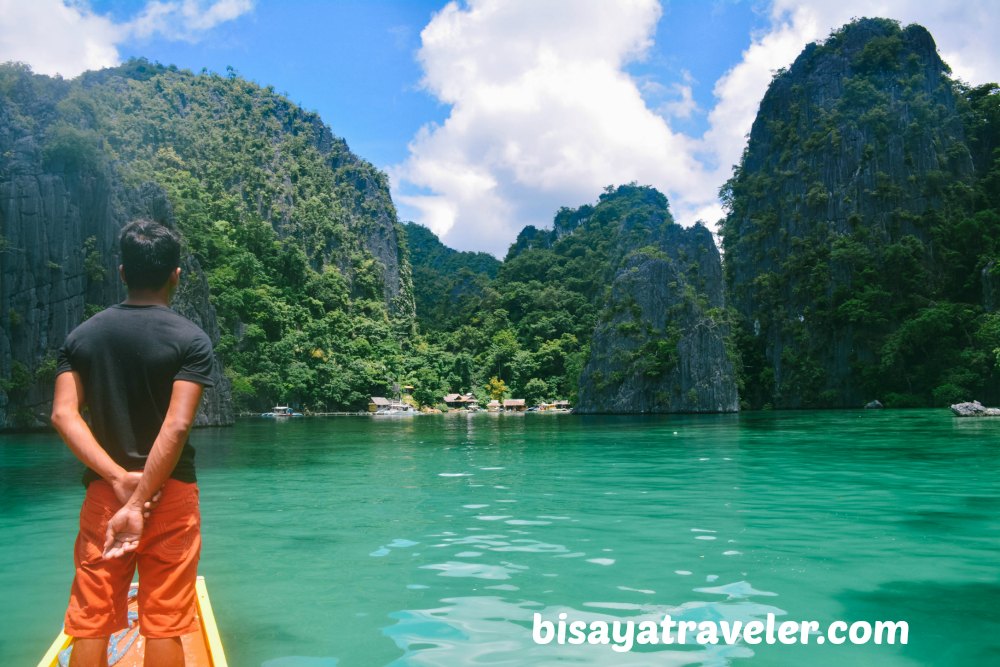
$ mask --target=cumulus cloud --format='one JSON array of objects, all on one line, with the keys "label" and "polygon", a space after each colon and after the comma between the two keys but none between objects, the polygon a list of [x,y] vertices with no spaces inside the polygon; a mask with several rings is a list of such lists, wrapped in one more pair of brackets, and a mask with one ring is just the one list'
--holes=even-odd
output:
[{"label": "cumulus cloud", "polygon": [[219,0],[207,6],[197,0],[169,1],[151,0],[137,18],[129,22],[126,27],[134,37],[144,38],[159,34],[169,39],[176,39],[190,41],[197,39],[204,33],[220,24],[234,19],[250,11],[253,6],[252,0]]},{"label": "cumulus cloud", "polygon": [[170,39],[194,40],[221,23],[237,18],[252,9],[253,0],[218,0],[208,3],[195,0],[149,1],[135,18],[126,22],[117,22],[110,17],[96,14],[86,2],[70,2],[66,0],[0,0],[0,62],[17,61],[28,63],[37,73],[75,77],[83,71],[117,65],[120,61],[118,45],[128,40],[158,35]]},{"label": "cumulus cloud", "polygon": [[[571,11],[555,2],[471,0],[466,4],[450,3],[424,29],[418,58],[425,71],[424,87],[452,110],[445,122],[424,127],[411,142],[409,159],[390,170],[400,210],[438,233],[447,244],[460,249],[483,249],[501,255],[523,225],[548,226],[557,208],[593,201],[604,186],[632,181],[653,185],[669,196],[675,217],[684,225],[701,219],[713,225],[723,214],[716,194],[741,154],[762,97],[775,71],[790,64],[806,44],[823,38],[856,16],[883,16],[926,26],[936,38],[942,56],[960,78],[976,84],[1000,71],[1000,50],[984,27],[995,24],[998,12],[992,0],[970,0],[961,4],[904,0],[775,0],[763,8],[767,22],[737,63],[714,84],[715,103],[707,112],[708,130],[701,136],[689,136],[671,129],[670,122],[703,112],[694,101],[691,78],[668,84],[631,78],[624,68],[646,54],[662,10],[654,0],[609,3],[602,0],[576,0]],[[654,97],[673,97],[653,111],[641,97],[653,86]]]},{"label": "cumulus cloud", "polygon": [[30,64],[36,72],[53,75],[75,76],[83,71],[118,64],[118,53],[115,47],[125,36],[122,28],[106,17],[95,15],[85,7],[77,5],[69,6],[59,0],[38,0],[30,3],[17,0],[0,0],[0,13],[3,17],[0,27],[0,61],[18,61]]},{"label": "cumulus cloud", "polygon": [[563,5],[532,0],[478,1],[462,7],[453,2],[438,13],[422,33],[423,44],[418,57],[425,71],[424,87],[452,108],[443,124],[424,127],[411,142],[409,159],[390,170],[397,188],[394,198],[454,247],[484,249],[501,255],[523,224],[548,225],[559,206],[591,202],[606,185],[636,180],[678,193],[694,186],[699,166],[692,158],[694,141],[672,131],[662,117],[646,107],[637,82],[625,73],[624,66],[647,53],[661,7],[652,0],[609,3],[602,0],[573,2],[571,12]]},{"label": "cumulus cloud", "polygon": [[689,73],[685,77],[685,83],[673,83],[670,88],[676,96],[676,98],[663,104],[659,107],[659,112],[664,115],[672,118],[681,119],[689,119],[698,110],[698,106],[693,96],[693,91]]}]

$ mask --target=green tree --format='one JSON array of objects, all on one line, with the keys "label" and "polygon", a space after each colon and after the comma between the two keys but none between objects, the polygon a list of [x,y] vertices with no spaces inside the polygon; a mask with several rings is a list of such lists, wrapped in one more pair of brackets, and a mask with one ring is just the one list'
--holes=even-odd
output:
[{"label": "green tree", "polygon": [[547,401],[550,397],[549,387],[544,380],[537,378],[532,378],[525,383],[524,394],[527,404],[534,405]]}]

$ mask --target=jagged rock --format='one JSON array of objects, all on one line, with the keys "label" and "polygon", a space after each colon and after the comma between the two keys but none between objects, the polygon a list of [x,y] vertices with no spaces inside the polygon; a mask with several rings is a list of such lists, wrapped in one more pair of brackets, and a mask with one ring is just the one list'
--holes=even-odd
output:
[{"label": "jagged rock", "polygon": [[[753,384],[745,392],[756,405],[768,403],[780,408],[857,406],[863,404],[869,389],[863,371],[879,364],[884,333],[899,323],[886,320],[878,330],[871,322],[890,311],[878,298],[891,299],[884,284],[873,285],[872,275],[912,274],[935,261],[929,220],[947,210],[944,184],[970,185],[974,170],[954,91],[930,33],[917,24],[903,28],[888,19],[859,19],[833,34],[825,43],[808,45],[787,71],[777,73],[762,101],[742,161],[724,191],[731,206],[722,230],[729,295],[742,323],[741,354]],[[913,257],[911,269],[897,269],[890,263],[901,255],[882,252],[892,245]]]},{"label": "jagged rock", "polygon": [[700,225],[687,229],[672,224],[665,228],[654,250],[643,249],[628,256],[614,280],[604,316],[592,335],[590,360],[581,376],[577,413],[625,413],[736,412],[739,407],[733,366],[726,348],[730,328],[721,314],[724,304],[720,256],[709,231]]},{"label": "jagged rock", "polygon": [[878,400],[873,400],[865,405],[865,409],[883,409],[884,405]]},{"label": "jagged rock", "polygon": [[973,401],[950,405],[951,409],[955,416],[962,417],[996,417],[1000,416],[1000,409],[996,408],[987,408],[978,401]]},{"label": "jagged rock", "polygon": [[[56,352],[68,333],[90,314],[125,297],[118,277],[117,236],[124,223],[139,215],[173,224],[165,195],[160,187],[149,184],[134,191],[124,186],[111,166],[96,164],[81,165],[45,158],[30,130],[0,113],[0,153],[9,151],[12,157],[0,173],[0,354],[0,430],[45,427],[50,412]],[[208,284],[192,256],[183,258],[185,281],[174,306],[202,326],[215,343],[220,339],[214,311],[208,300]],[[234,422],[230,390],[219,363],[217,387],[206,392],[198,419],[198,425],[220,425]]]}]

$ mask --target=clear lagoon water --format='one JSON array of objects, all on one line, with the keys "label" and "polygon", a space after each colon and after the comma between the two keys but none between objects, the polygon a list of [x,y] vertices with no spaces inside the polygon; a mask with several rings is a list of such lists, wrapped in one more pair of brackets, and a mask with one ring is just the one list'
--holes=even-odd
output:
[{"label": "clear lagoon water", "polygon": [[[532,665],[1000,665],[1000,419],[955,419],[945,410],[926,411],[749,413],[737,416],[589,417],[570,415],[443,415],[404,419],[356,417],[241,421],[234,428],[196,430],[205,542],[201,563],[232,667]],[[0,437],[0,665],[34,665],[60,626],[71,578],[72,545],[81,490],[78,463],[53,434]],[[551,621],[564,611],[570,620],[719,620],[762,620],[770,611],[780,620],[904,620],[910,625],[908,646],[644,646],[622,654],[607,646],[535,645],[530,622],[536,611]]]}]

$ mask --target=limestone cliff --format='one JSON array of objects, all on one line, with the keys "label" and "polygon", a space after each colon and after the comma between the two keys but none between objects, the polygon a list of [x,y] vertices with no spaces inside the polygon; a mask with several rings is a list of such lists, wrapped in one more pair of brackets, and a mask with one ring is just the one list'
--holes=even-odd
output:
[{"label": "limestone cliff", "polygon": [[[55,159],[45,165],[35,137],[12,124],[9,117],[1,120],[0,149],[6,156],[0,176],[0,218],[3,247],[0,256],[0,400],[0,429],[38,427],[48,422],[57,350],[69,332],[90,314],[125,297],[118,278],[117,235],[124,223],[136,216],[150,217],[174,225],[163,191],[150,183],[135,192],[124,187],[110,166],[92,164],[85,170],[76,163]],[[214,310],[208,300],[208,286],[196,261],[188,253],[183,258],[184,281],[173,306],[204,329],[215,344],[220,338]],[[216,387],[205,393],[197,424],[220,425],[234,421],[229,386],[216,359]]]},{"label": "limestone cliff", "polygon": [[[738,410],[735,375],[729,349],[728,315],[724,306],[721,262],[710,232],[700,224],[687,230],[674,223],[666,197],[654,189],[631,184],[605,190],[596,206],[560,210],[550,231],[527,227],[513,244],[500,272],[501,290],[505,279],[512,294],[523,294],[514,284],[549,293],[548,300],[569,299],[559,293],[576,293],[574,310],[580,325],[578,337],[585,355],[581,360],[576,409],[583,413],[725,412]],[[537,314],[530,326],[542,325],[550,314]]]},{"label": "limestone cliff", "polygon": [[672,224],[661,228],[648,240],[653,242],[628,254],[615,276],[608,301],[590,342],[591,357],[582,375],[577,411],[587,413],[656,413],[737,412],[738,399],[731,353],[727,348],[729,328],[724,308],[722,271],[719,254],[710,232],[700,224],[688,230]]},{"label": "limestone cliff", "polygon": [[122,297],[116,278],[115,237],[126,220],[141,214],[175,224],[187,241],[183,288],[174,306],[210,333],[227,368],[221,382],[222,393],[208,395],[202,424],[232,421],[229,377],[244,410],[292,400],[319,406],[354,406],[379,388],[392,371],[371,345],[347,346],[362,335],[375,341],[404,337],[416,329],[412,279],[386,176],[351,151],[316,114],[303,110],[273,90],[239,78],[234,72],[197,74],[137,59],[115,68],[85,73],[73,81],[36,75],[20,65],[0,65],[0,204],[3,311],[0,321],[0,425],[25,426],[44,422],[54,351],[76,322]]},{"label": "limestone cliff", "polygon": [[904,27],[885,19],[860,19],[833,34],[824,44],[810,44],[787,70],[777,73],[762,101],[743,158],[722,194],[729,211],[721,230],[731,302],[740,315],[740,348],[747,373],[748,397],[756,407],[840,407],[864,405],[877,392],[891,392],[914,401],[931,392],[919,385],[948,385],[946,362],[928,366],[924,327],[904,328],[903,321],[940,322],[938,338],[952,335],[945,329],[950,313],[932,310],[957,274],[979,276],[972,268],[957,272],[948,224],[962,217],[973,170],[953,83],[929,33],[917,24]]}]

